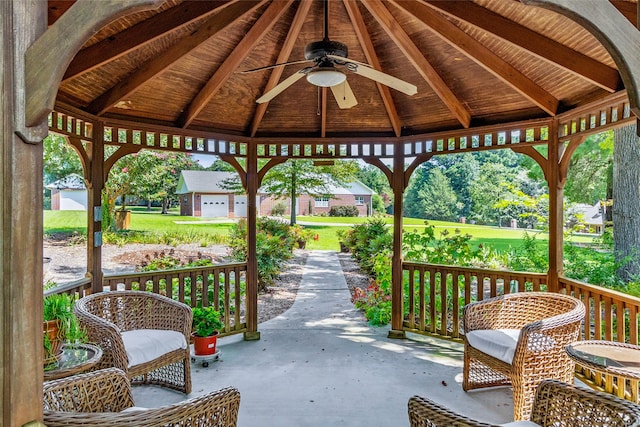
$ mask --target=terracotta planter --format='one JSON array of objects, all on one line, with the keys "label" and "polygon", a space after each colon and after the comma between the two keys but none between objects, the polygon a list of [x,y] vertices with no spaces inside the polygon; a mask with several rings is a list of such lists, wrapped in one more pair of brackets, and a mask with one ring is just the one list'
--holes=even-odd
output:
[{"label": "terracotta planter", "polygon": [[50,343],[51,343],[51,348],[49,352],[45,347],[44,354],[44,359],[43,363],[45,366],[57,361],[61,353],[62,347],[62,341],[59,336],[59,326],[57,320],[53,320],[49,321],[43,321],[43,334],[47,336]]},{"label": "terracotta planter", "polygon": [[194,347],[194,351],[195,355],[211,355],[215,354],[216,350],[218,332],[215,332],[215,334],[211,336],[205,337],[196,336],[194,333],[192,336]]}]

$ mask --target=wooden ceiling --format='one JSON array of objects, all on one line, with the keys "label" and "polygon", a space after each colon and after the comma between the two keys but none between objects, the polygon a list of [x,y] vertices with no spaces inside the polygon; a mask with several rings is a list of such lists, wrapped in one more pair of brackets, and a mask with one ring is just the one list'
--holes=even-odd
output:
[{"label": "wooden ceiling", "polygon": [[[378,70],[416,85],[419,91],[412,97],[350,72],[346,76],[358,102],[354,108],[340,110],[330,90],[314,86],[302,78],[268,103],[256,104],[256,98],[307,65],[298,63],[243,75],[240,71],[283,62],[303,60],[306,44],[324,38],[324,0],[194,1],[168,0],[157,10],[134,14],[118,19],[96,33],[73,59],[60,86],[57,101],[96,115],[208,131],[224,135],[258,137],[383,137],[406,136],[535,118],[551,117],[624,88],[611,56],[591,34],[569,19],[550,11],[508,0],[410,0],[329,0],[328,37],[348,46],[348,58],[368,64]],[[49,0],[49,23],[53,22],[75,2],[64,0]],[[611,1],[631,21],[636,23],[637,1]]]}]

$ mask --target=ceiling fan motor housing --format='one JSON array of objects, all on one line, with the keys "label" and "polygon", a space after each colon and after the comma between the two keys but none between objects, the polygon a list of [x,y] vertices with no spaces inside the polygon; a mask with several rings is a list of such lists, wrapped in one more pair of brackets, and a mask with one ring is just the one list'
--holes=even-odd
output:
[{"label": "ceiling fan motor housing", "polygon": [[347,58],[348,54],[348,50],[346,45],[342,43],[325,39],[325,40],[313,42],[306,45],[305,50],[305,59],[310,60],[316,60],[327,56],[328,55],[333,55]]}]

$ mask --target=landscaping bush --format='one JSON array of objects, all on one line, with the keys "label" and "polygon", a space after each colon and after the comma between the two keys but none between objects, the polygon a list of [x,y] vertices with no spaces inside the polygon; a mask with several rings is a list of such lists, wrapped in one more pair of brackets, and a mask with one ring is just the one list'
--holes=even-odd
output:
[{"label": "landscaping bush", "polygon": [[329,215],[331,217],[359,217],[359,211],[356,206],[334,206],[330,208]]},{"label": "landscaping bush", "polygon": [[286,206],[283,202],[279,202],[274,204],[273,209],[272,207],[271,215],[276,216],[283,216],[286,210]]},{"label": "landscaping bush", "polygon": [[[259,290],[263,290],[268,286],[272,284],[279,274],[285,261],[291,258],[292,253],[293,241],[288,231],[288,225],[277,221],[261,218],[258,223],[258,230],[256,240],[256,252],[258,267],[258,286]],[[246,220],[241,220],[232,228],[229,237],[230,254],[236,261],[245,262],[247,255],[247,227]],[[279,233],[286,233],[283,235]]]}]

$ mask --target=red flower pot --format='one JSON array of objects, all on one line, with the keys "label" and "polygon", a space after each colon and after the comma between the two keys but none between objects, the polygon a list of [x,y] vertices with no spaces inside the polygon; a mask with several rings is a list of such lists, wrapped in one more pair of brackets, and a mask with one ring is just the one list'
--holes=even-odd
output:
[{"label": "red flower pot", "polygon": [[211,355],[215,354],[217,341],[218,332],[215,332],[215,334],[207,337],[202,337],[192,334],[192,336],[194,347],[194,351],[195,355]]}]

